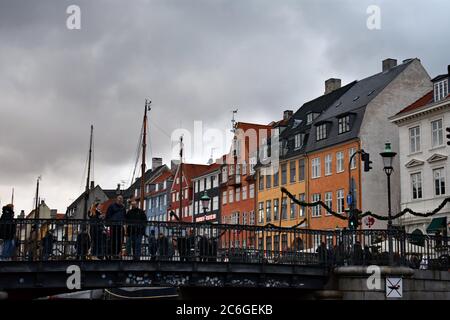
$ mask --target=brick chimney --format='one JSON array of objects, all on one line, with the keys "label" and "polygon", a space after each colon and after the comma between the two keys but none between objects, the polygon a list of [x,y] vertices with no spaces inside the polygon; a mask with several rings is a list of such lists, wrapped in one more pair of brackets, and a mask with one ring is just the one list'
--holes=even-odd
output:
[{"label": "brick chimney", "polygon": [[292,118],[293,113],[293,110],[285,110],[283,114],[283,120],[288,120],[291,116]]},{"label": "brick chimney", "polygon": [[397,60],[395,59],[388,58],[382,61],[382,71],[384,72],[389,70],[397,66]]},{"label": "brick chimney", "polygon": [[325,81],[325,93],[323,94],[327,94],[335,90],[340,88],[341,86],[341,79],[333,78],[331,78]]},{"label": "brick chimney", "polygon": [[154,170],[159,167],[162,166],[163,163],[162,158],[160,158],[154,157],[156,158],[152,158],[152,170]]}]

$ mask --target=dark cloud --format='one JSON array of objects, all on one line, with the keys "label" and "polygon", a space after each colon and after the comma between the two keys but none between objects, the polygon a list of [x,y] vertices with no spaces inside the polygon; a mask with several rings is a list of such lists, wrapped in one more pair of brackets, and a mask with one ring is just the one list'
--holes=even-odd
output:
[{"label": "dark cloud", "polygon": [[[91,123],[95,125],[95,180],[105,187],[113,187],[122,180],[128,180],[132,169],[145,98],[152,98],[150,153],[169,162],[172,145],[169,137],[173,130],[181,126],[192,130],[194,120],[202,120],[205,128],[229,129],[232,108],[239,108],[238,120],[265,123],[280,118],[284,109],[294,109],[323,92],[323,81],[330,77],[341,77],[345,83],[379,71],[382,59],[419,57],[432,75],[442,72],[448,63],[449,44],[444,35],[450,24],[447,15],[449,5],[439,1],[317,1],[211,0],[192,1],[170,0],[148,1],[42,1],[2,0],[0,4],[0,193],[2,204],[8,200],[11,186],[16,188],[17,207],[28,211],[31,207],[35,180],[38,175],[43,174],[42,192],[48,203],[62,211],[81,189]],[[82,29],[74,32],[66,28],[66,7],[74,3],[81,7]],[[382,30],[371,31],[366,28],[367,7],[373,4],[381,6]],[[205,162],[210,154],[206,147],[205,152],[191,160]]]}]

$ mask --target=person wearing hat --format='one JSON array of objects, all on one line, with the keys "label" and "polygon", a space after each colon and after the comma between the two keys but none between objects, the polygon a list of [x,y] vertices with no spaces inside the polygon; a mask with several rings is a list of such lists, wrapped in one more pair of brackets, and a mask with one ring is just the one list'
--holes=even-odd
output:
[{"label": "person wearing hat", "polygon": [[9,260],[13,257],[15,250],[16,228],[16,224],[14,221],[14,208],[13,204],[8,204],[2,208],[2,214],[0,218],[0,237],[3,241],[3,249],[0,258],[2,261]]}]

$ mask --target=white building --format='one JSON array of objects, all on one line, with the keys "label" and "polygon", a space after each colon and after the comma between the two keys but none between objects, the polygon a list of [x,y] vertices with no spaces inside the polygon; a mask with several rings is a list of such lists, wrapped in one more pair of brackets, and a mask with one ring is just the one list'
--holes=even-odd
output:
[{"label": "white building", "polygon": [[[399,149],[401,184],[401,209],[409,208],[417,212],[430,212],[439,206],[445,198],[450,196],[449,184],[450,180],[450,146],[447,147],[446,128],[450,128],[450,101],[449,88],[450,66],[448,66],[448,73],[438,76],[431,80],[434,88],[430,92],[392,117],[391,121],[399,126]],[[431,217],[420,217],[406,214],[396,222],[406,227],[407,232],[412,233],[433,234],[439,231],[443,233],[448,231],[448,224],[450,220],[450,207],[448,203],[439,213]]]}]

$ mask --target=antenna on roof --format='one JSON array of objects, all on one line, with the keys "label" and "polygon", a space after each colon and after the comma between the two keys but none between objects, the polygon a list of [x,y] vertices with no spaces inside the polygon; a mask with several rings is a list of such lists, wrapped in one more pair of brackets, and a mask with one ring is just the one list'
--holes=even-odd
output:
[{"label": "antenna on roof", "polygon": [[232,110],[232,121],[231,119],[232,127],[231,132],[234,133],[235,133],[236,129],[236,125],[235,114],[237,114],[238,110],[237,108],[236,110]]}]

